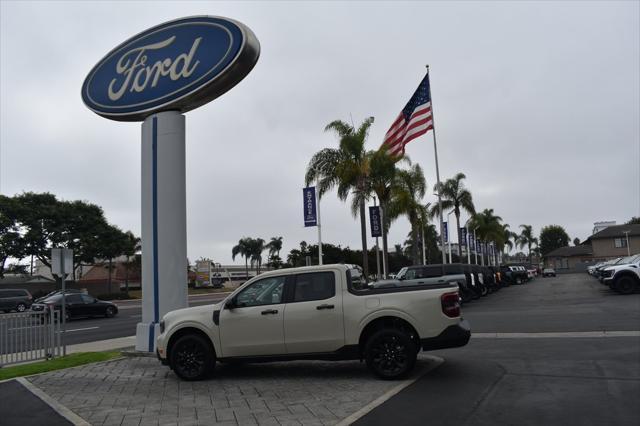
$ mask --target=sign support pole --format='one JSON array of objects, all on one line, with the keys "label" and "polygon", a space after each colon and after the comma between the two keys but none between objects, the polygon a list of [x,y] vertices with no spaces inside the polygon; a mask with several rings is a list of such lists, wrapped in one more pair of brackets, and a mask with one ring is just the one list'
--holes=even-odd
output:
[{"label": "sign support pole", "polygon": [[61,312],[62,318],[62,338],[61,338],[63,349],[63,356],[66,356],[66,286],[65,279],[66,277],[65,260],[64,252],[61,249],[60,264],[61,278],[62,300],[62,307]]},{"label": "sign support pole", "polygon": [[187,307],[186,189],[185,164],[185,117],[177,111],[167,111],[154,114],[145,119],[142,125],[141,179],[142,253],[142,321],[136,325],[136,350],[146,352],[154,352],[156,339],[159,332],[159,323],[165,313],[173,310]]},{"label": "sign support pole", "polygon": [[465,236],[465,240],[467,255],[467,263],[470,264],[470,252],[471,250],[469,238],[469,232],[468,227],[465,227],[466,231]]}]

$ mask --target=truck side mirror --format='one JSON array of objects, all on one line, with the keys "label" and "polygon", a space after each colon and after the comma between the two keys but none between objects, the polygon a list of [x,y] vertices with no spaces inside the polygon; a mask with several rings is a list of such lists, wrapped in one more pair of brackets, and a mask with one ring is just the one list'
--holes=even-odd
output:
[{"label": "truck side mirror", "polygon": [[235,298],[231,298],[228,302],[225,303],[225,309],[233,310],[234,309],[237,307]]}]

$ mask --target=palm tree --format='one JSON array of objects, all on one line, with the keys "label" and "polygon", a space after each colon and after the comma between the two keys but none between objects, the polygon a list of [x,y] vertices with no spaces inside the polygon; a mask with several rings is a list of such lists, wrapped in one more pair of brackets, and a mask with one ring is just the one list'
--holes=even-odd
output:
[{"label": "palm tree", "polygon": [[[476,229],[477,237],[485,241],[493,241],[497,243],[504,240],[504,229],[501,224],[502,220],[501,216],[496,216],[493,209],[486,209],[479,213],[475,213],[471,218],[470,223],[470,227]],[[482,265],[484,265],[484,255],[481,256],[482,261]]]},{"label": "palm tree", "polygon": [[[411,225],[412,239],[416,243],[419,239],[418,234],[422,223],[421,218],[427,215],[426,210],[422,202],[427,187],[423,172],[419,165],[415,164],[408,170],[398,170],[394,185],[394,189],[389,202],[388,211],[388,216],[391,221],[401,215],[406,215]],[[417,244],[412,244],[412,255],[414,264],[420,264],[420,261]]]},{"label": "palm tree", "polygon": [[[382,232],[383,254],[383,270],[389,273],[388,262],[388,233],[391,222],[387,216],[387,210],[394,188],[395,178],[398,170],[396,166],[398,159],[393,157],[388,154],[388,145],[383,145],[376,151],[371,151],[368,153],[369,159],[369,176],[367,182],[371,192],[375,193],[378,199],[382,212]],[[403,156],[400,161],[411,163],[407,156]]]},{"label": "palm tree", "polygon": [[525,245],[528,249],[529,258],[529,262],[531,265],[531,260],[532,252],[531,250],[533,245],[538,245],[538,240],[533,234],[533,230],[531,225],[525,225],[523,224],[519,226],[522,230],[520,234],[516,237],[516,243],[521,250]]},{"label": "palm tree", "polygon": [[322,197],[325,193],[336,186],[339,200],[346,201],[350,194],[352,195],[351,211],[354,217],[360,216],[362,245],[363,266],[363,274],[368,277],[368,269],[365,202],[369,195],[367,183],[367,179],[369,172],[369,157],[365,149],[365,143],[369,129],[374,121],[374,117],[369,117],[357,128],[337,119],[325,126],[325,131],[333,131],[339,136],[339,145],[338,149],[326,148],[314,154],[308,165],[305,180],[306,186],[317,180],[318,196]]},{"label": "palm tree", "polygon": [[262,259],[262,252],[266,249],[265,242],[262,238],[257,238],[255,239],[251,238],[249,243],[250,251],[250,255],[252,267],[255,263],[257,266],[257,275],[259,275],[261,267]]},{"label": "palm tree", "polygon": [[[460,215],[462,210],[466,211],[469,215],[475,214],[475,209],[470,191],[466,189],[462,181],[466,178],[465,174],[460,172],[453,177],[434,186],[434,190],[441,195],[441,207],[443,211],[453,208],[454,214],[456,218],[458,240],[459,248],[461,243],[460,238]],[[431,218],[440,217],[440,208],[436,203],[431,211]]]},{"label": "palm tree", "polygon": [[245,263],[246,277],[248,280],[248,261],[252,254],[251,251],[251,238],[244,237],[239,240],[237,245],[232,248],[232,260],[235,260],[235,257],[239,254],[245,258]]},{"label": "palm tree", "polygon": [[272,237],[269,243],[266,244],[264,248],[268,250],[270,260],[275,256],[279,256],[279,252],[281,251],[282,247],[283,237],[281,236],[279,237]]},{"label": "palm tree", "polygon": [[509,224],[501,224],[502,230],[502,237],[496,241],[496,247],[500,253],[504,253],[506,247],[508,249],[507,252],[508,254],[514,247],[514,243],[517,236],[514,232],[510,231],[510,227]]}]

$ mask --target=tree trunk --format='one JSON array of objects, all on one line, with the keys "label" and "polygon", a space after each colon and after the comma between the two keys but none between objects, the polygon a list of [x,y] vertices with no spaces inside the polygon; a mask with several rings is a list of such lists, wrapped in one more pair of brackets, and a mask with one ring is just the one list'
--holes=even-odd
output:
[{"label": "tree trunk", "polygon": [[416,265],[420,265],[419,250],[418,243],[419,245],[418,236],[418,232],[417,225],[414,223],[411,224],[412,228],[412,241],[413,239],[412,250],[413,264]]},{"label": "tree trunk", "polygon": [[460,215],[457,211],[455,212],[457,228],[456,232],[458,241],[458,251],[459,261],[460,263],[464,263],[462,259],[462,253],[461,246],[462,248],[461,241]]},{"label": "tree trunk", "polygon": [[112,260],[110,257],[108,265],[108,286],[109,292],[111,295],[112,291],[112,273],[111,275],[112,267]]},{"label": "tree trunk", "polygon": [[362,247],[363,269],[363,273],[367,280],[369,279],[368,266],[368,254],[367,250],[366,229],[366,225],[365,202],[363,198],[360,202],[360,209],[361,229]]},{"label": "tree trunk", "polygon": [[384,225],[382,225],[383,227],[382,241],[383,247],[383,269],[385,273],[384,273],[382,278],[387,279],[388,274],[390,273],[389,269],[388,256],[388,244],[387,231],[388,230],[384,229]]},{"label": "tree trunk", "polygon": [[128,298],[129,294],[129,269],[130,263],[129,256],[127,256],[127,261],[125,267],[125,290]]},{"label": "tree trunk", "polygon": [[246,276],[246,280],[248,280],[249,279],[248,274],[248,257],[245,257],[245,264]]}]

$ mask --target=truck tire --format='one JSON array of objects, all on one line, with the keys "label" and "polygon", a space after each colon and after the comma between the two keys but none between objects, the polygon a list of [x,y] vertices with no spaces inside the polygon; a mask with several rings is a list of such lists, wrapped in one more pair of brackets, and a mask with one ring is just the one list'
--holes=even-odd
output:
[{"label": "truck tire", "polygon": [[186,334],[178,339],[172,346],[170,356],[170,364],[177,376],[186,381],[195,381],[204,379],[210,376],[214,369],[216,360],[215,353],[210,342],[201,336],[196,334]]},{"label": "truck tire", "polygon": [[482,297],[487,296],[489,292],[488,287],[486,285],[482,284],[480,286],[480,293]]},{"label": "truck tire", "polygon": [[402,330],[391,328],[382,328],[371,335],[366,341],[364,354],[367,366],[377,377],[386,380],[402,379],[414,368],[418,349],[408,333]]},{"label": "truck tire", "polygon": [[613,288],[617,291],[622,294],[631,294],[636,291],[638,285],[635,281],[631,276],[622,276],[615,281]]}]

